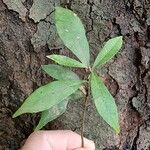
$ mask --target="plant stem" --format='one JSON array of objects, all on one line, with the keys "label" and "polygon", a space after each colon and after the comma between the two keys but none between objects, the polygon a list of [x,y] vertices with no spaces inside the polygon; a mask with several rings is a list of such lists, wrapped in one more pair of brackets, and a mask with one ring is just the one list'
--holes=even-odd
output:
[{"label": "plant stem", "polygon": [[86,88],[86,93],[85,98],[83,111],[81,123],[81,147],[84,148],[84,128],[85,116],[86,112],[87,104],[89,97],[89,81]]}]

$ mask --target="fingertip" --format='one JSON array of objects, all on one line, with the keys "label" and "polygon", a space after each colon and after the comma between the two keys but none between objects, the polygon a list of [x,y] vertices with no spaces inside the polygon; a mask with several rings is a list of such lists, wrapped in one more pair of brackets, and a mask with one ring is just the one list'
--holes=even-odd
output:
[{"label": "fingertip", "polygon": [[[67,149],[78,150],[95,150],[95,146],[94,142],[85,138],[84,139],[84,143],[85,147],[83,148],[79,148],[81,145],[81,136],[73,131],[67,130],[61,131],[63,130],[57,131],[58,130],[54,131],[38,131],[34,132],[31,134],[26,142],[26,143],[22,150],[30,150],[36,147],[37,150],[41,150],[44,146],[44,150],[51,149],[51,147],[55,148],[56,149],[60,149],[60,146],[63,150],[67,148],[69,148]],[[78,148],[78,149],[75,148],[79,147]],[[59,141],[59,146],[58,144]]]}]

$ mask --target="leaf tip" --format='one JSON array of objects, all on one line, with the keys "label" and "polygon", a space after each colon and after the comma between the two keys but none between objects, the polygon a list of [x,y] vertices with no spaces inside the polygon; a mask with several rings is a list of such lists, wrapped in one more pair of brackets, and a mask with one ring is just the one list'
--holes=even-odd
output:
[{"label": "leaf tip", "polygon": [[118,38],[123,39],[123,36],[118,36]]},{"label": "leaf tip", "polygon": [[123,42],[123,36],[119,36],[117,37],[116,38],[121,42]]},{"label": "leaf tip", "polygon": [[55,8],[55,20],[57,20],[57,18],[59,15],[62,9],[65,9],[63,7],[57,6]]},{"label": "leaf tip", "polygon": [[45,56],[48,58],[51,58],[51,56],[49,55]]},{"label": "leaf tip", "polygon": [[20,115],[16,112],[18,112],[17,110],[12,116],[12,118],[15,118]]},{"label": "leaf tip", "polygon": [[24,113],[20,108],[21,108],[21,107],[13,114],[12,118],[15,118],[19,116]]},{"label": "leaf tip", "polygon": [[55,9],[56,11],[63,8],[63,7],[60,6],[56,6]]},{"label": "leaf tip", "polygon": [[120,132],[120,126],[119,126],[115,129],[117,136]]},{"label": "leaf tip", "polygon": [[116,125],[113,127],[117,135],[119,134],[121,130],[120,127],[119,120],[116,120]]},{"label": "leaf tip", "polygon": [[67,10],[67,9],[60,6],[56,6],[55,9],[55,14],[58,14],[62,12],[63,11]]}]

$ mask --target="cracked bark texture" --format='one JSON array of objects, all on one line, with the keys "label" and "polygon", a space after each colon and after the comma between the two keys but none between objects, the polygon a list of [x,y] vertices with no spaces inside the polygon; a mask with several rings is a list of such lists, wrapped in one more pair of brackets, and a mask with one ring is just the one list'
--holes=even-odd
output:
[{"label": "cracked bark texture", "polygon": [[[149,69],[150,61],[150,4],[149,0],[90,0],[55,0],[43,0],[50,3],[50,10],[52,11],[47,10],[46,14],[43,14],[41,20],[36,16],[30,17],[35,13],[32,6],[37,7],[36,2],[41,2],[38,0],[22,0],[23,8],[28,11],[25,18],[19,17],[23,14],[18,14],[14,7],[10,7],[6,0],[0,0],[0,99],[0,150],[16,150],[32,131],[38,120],[38,115],[33,115],[27,114],[15,119],[10,117],[21,104],[24,99],[28,95],[40,85],[45,83],[49,80],[47,76],[43,74],[40,68],[41,65],[49,63],[45,56],[51,53],[58,53],[71,55],[62,44],[56,33],[54,23],[53,16],[54,6],[59,5],[67,7],[71,9],[81,17],[86,28],[88,40],[89,40],[92,60],[95,58],[103,42],[112,37],[118,35],[123,35],[124,39],[124,46],[117,56],[103,67],[99,73],[104,79],[107,86],[115,98],[120,112],[121,134],[117,137],[100,117],[99,117],[91,100],[88,105],[86,116],[85,136],[95,141],[96,145],[96,150],[150,150],[150,73]],[[70,101],[67,112],[56,120],[46,126],[45,129],[69,129],[80,133],[80,116],[82,112],[82,100],[77,101]],[[84,72],[77,71],[83,78]],[[29,13],[32,8],[32,15]]]}]

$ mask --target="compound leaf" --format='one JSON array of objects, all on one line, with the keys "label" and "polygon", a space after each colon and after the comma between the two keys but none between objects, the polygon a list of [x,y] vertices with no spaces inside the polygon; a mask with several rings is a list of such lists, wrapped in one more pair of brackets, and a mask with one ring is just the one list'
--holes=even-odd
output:
[{"label": "compound leaf", "polygon": [[62,65],[66,66],[71,67],[86,68],[86,66],[78,61],[74,59],[70,58],[66,56],[60,55],[56,55],[52,54],[54,55],[50,55],[46,57],[52,60],[61,65]]},{"label": "compound leaf", "polygon": [[95,104],[96,107],[98,112],[102,117],[116,132],[117,133],[121,132],[120,131],[119,120],[117,109],[117,106],[116,106],[114,98],[112,96],[105,85],[104,84],[102,80],[100,78],[96,73],[92,73],[91,78],[91,88],[92,94]]},{"label": "compound leaf", "polygon": [[43,111],[48,109],[56,105],[62,101],[64,100],[78,89],[84,81],[78,80],[65,80],[61,81],[55,81],[48,84],[39,88],[32,93],[25,101],[22,105],[15,113],[13,116],[13,118],[25,113],[34,113]]},{"label": "compound leaf", "polygon": [[79,80],[79,77],[74,72],[67,68],[57,65],[53,64],[48,64],[50,65],[42,65],[42,69],[50,76],[56,79],[61,80]]},{"label": "compound leaf", "polygon": [[99,53],[94,63],[93,68],[98,67],[96,66],[101,66],[105,64],[107,62],[121,49],[123,41],[122,38],[122,36],[118,36],[120,37],[111,38],[113,39],[108,40],[102,49]]},{"label": "compound leaf", "polygon": [[71,11],[71,10],[60,7],[56,7],[55,16],[55,22],[57,30],[57,31],[60,37],[64,43],[66,47],[68,47],[78,58],[84,65],[88,67],[89,65],[89,61],[90,57],[89,52],[89,47],[85,33],[85,30],[83,25],[81,21],[77,15]]}]

